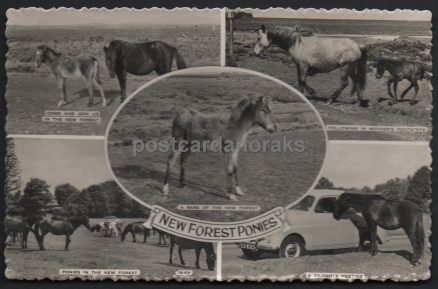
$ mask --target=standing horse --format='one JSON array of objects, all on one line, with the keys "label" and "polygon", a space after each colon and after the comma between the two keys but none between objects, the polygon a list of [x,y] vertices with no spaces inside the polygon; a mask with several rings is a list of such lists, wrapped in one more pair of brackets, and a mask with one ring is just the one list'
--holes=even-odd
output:
[{"label": "standing horse", "polygon": [[200,269],[199,260],[200,254],[203,248],[207,256],[206,259],[206,263],[209,270],[213,271],[215,267],[216,260],[216,256],[213,245],[212,243],[203,242],[195,241],[175,236],[171,235],[170,238],[170,250],[169,263],[173,265],[173,257],[172,259],[174,245],[178,245],[178,252],[180,260],[181,265],[185,265],[182,254],[182,249],[195,249],[196,258],[195,265],[196,269]]},{"label": "standing horse", "polygon": [[28,224],[24,218],[17,216],[12,216],[6,215],[4,222],[5,227],[6,235],[9,235],[10,233],[14,236],[21,234],[21,238],[20,242],[22,248],[27,248],[27,244],[28,236],[30,229],[29,225]]},{"label": "standing horse", "polygon": [[421,209],[413,203],[405,200],[401,201],[389,200],[379,195],[373,194],[363,194],[346,192],[340,195],[337,201],[335,213],[332,214],[336,220],[339,220],[342,214],[350,207],[361,213],[367,225],[371,235],[371,255],[376,255],[378,250],[377,245],[377,225],[386,230],[393,230],[401,228],[405,231],[410,241],[413,248],[413,252],[411,262],[414,266],[420,264],[424,248],[424,237],[423,218]]},{"label": "standing horse", "polygon": [[129,224],[126,226],[121,234],[121,239],[122,243],[125,239],[125,238],[128,233],[131,233],[133,243],[134,242],[136,242],[136,234],[139,233],[143,234],[144,239],[142,243],[147,243],[147,238],[150,234],[150,230],[143,226],[144,221],[137,221],[139,222],[134,222]]},{"label": "standing horse", "polygon": [[318,73],[327,73],[339,68],[341,71],[341,82],[339,87],[332,95],[328,102],[329,104],[333,103],[340,94],[349,85],[348,76],[353,81],[350,97],[357,91],[357,96],[358,104],[361,105],[366,83],[366,71],[367,51],[365,47],[359,46],[354,40],[343,38],[338,38],[320,37],[314,36],[304,37],[300,25],[296,25],[292,30],[274,29],[268,31],[263,24],[257,31],[258,36],[254,49],[254,53],[258,55],[265,52],[271,45],[275,45],[284,50],[289,52],[297,68],[299,89],[302,93],[305,88],[312,97],[316,97],[316,93],[314,89],[309,86],[306,81],[306,76],[312,76]]},{"label": "standing horse", "polygon": [[36,223],[34,229],[36,237],[39,243],[40,250],[45,250],[44,243],[44,239],[47,234],[50,233],[54,235],[65,235],[66,237],[65,250],[69,250],[69,245],[71,241],[70,237],[79,226],[83,225],[90,230],[89,219],[88,217],[84,215],[68,218],[65,220],[53,220],[45,219],[41,221]]},{"label": "standing horse", "polygon": [[[389,71],[390,75],[387,82],[388,95],[393,99],[398,100],[397,91],[398,82],[403,81],[401,80],[406,79],[410,82],[410,86],[404,90],[401,96],[401,100],[403,100],[404,96],[414,87],[415,94],[412,100],[414,104],[419,90],[418,80],[423,80],[427,71],[425,65],[417,62],[397,59],[382,58],[377,61],[376,66],[376,78],[381,79],[385,71]],[[391,84],[393,84],[393,94],[391,90]]]},{"label": "standing horse", "polygon": [[113,78],[117,75],[121,91],[121,103],[126,99],[126,81],[127,73],[140,76],[146,75],[155,70],[158,75],[162,75],[171,71],[173,59],[176,58],[177,69],[183,69],[188,67],[176,48],[169,45],[161,41],[157,41],[138,43],[133,43],[120,40],[114,40],[109,43],[108,47],[104,47],[106,65],[109,71],[110,77]]},{"label": "standing horse", "polygon": [[273,116],[270,103],[266,97],[262,96],[257,98],[243,98],[231,112],[229,118],[225,119],[220,116],[210,116],[194,110],[184,110],[178,113],[173,121],[172,136],[176,143],[176,147],[171,152],[168,159],[163,189],[163,192],[166,198],[169,192],[169,186],[168,182],[170,171],[175,164],[178,157],[181,155],[180,162],[180,168],[179,187],[184,186],[185,178],[184,166],[190,153],[191,147],[194,141],[219,140],[222,145],[221,149],[225,154],[226,163],[227,197],[231,200],[237,201],[236,195],[244,195],[239,186],[237,175],[238,160],[238,156],[241,145],[245,142],[247,136],[253,127],[258,125],[270,133],[277,131],[277,124]]},{"label": "standing horse", "polygon": [[72,79],[83,78],[87,84],[89,95],[89,99],[88,106],[93,105],[93,90],[94,86],[99,89],[102,99],[102,105],[106,107],[106,100],[99,74],[99,64],[96,58],[91,56],[82,56],[75,58],[68,57],[61,53],[57,52],[45,45],[40,45],[36,52],[36,67],[40,67],[42,63],[46,64],[56,78],[58,83],[58,88],[60,91],[60,100],[57,106],[60,107],[67,104],[66,85],[65,86],[66,79]]}]

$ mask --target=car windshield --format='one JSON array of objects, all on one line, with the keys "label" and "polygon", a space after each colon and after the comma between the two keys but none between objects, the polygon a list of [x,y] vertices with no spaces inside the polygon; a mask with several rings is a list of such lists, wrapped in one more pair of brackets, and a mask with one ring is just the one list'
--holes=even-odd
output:
[{"label": "car windshield", "polygon": [[313,196],[306,196],[300,201],[296,204],[291,207],[290,210],[294,210],[309,211],[313,204],[315,200],[315,197]]}]

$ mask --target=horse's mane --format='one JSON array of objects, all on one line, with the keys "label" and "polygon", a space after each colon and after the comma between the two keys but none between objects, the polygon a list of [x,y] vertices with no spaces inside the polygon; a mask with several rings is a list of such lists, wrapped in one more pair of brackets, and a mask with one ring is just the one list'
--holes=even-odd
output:
[{"label": "horse's mane", "polygon": [[230,121],[233,123],[239,121],[247,108],[251,105],[253,104],[253,100],[251,97],[247,97],[242,99],[238,102],[238,103],[232,110],[230,116]]},{"label": "horse's mane", "polygon": [[54,54],[54,55],[58,56],[62,53],[57,52],[48,46],[46,45],[39,45],[37,48],[44,51],[49,51],[49,52]]},{"label": "horse's mane", "polygon": [[296,43],[302,42],[301,41],[303,34],[308,31],[302,31],[300,25],[296,26],[292,29],[286,29],[278,28],[268,29],[268,31],[267,35],[269,40],[281,48],[286,50],[288,49]]}]

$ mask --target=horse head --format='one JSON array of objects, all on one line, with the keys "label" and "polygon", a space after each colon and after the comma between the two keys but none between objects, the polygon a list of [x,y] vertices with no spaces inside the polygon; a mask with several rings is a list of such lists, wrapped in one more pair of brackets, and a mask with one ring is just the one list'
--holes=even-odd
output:
[{"label": "horse head", "polygon": [[84,215],[78,215],[78,216],[71,218],[70,217],[70,221],[74,227],[80,227],[78,226],[83,225],[89,230],[91,230],[91,226],[90,225],[88,216]]},{"label": "horse head", "polygon": [[50,49],[48,46],[44,45],[41,45],[37,47],[36,55],[35,60],[35,65],[38,69],[41,65],[41,64],[45,62],[47,55],[47,54]]},{"label": "horse head", "polygon": [[344,212],[351,206],[352,198],[352,194],[350,193],[342,193],[337,200],[336,205],[336,209],[334,213],[333,212],[333,217],[337,220],[339,220]]},{"label": "horse head", "polygon": [[259,29],[256,30],[257,34],[257,40],[254,47],[254,51],[255,55],[259,55],[264,52],[269,48],[271,44],[269,39],[268,37],[268,33],[266,28],[263,24]]},{"label": "horse head", "polygon": [[262,96],[258,97],[254,106],[255,111],[254,118],[254,123],[260,126],[270,133],[276,132],[277,130],[277,124],[273,115],[271,106],[269,101],[266,96]]},{"label": "horse head", "polygon": [[107,68],[109,72],[110,77],[113,78],[115,77],[116,68],[116,64],[119,59],[123,57],[124,57],[123,52],[123,44],[119,41],[115,40],[110,42],[109,46],[104,46],[105,62]]}]

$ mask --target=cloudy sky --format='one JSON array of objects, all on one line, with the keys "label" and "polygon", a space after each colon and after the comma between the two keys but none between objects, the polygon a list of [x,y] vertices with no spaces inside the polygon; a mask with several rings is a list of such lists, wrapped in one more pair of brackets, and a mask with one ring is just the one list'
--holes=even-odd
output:
[{"label": "cloudy sky", "polygon": [[264,10],[252,10],[254,17],[268,17],[291,18],[304,18],[327,19],[344,19],[367,20],[406,20],[427,21],[431,21],[432,15],[430,11],[406,10],[400,10],[398,9],[391,12],[374,10],[367,10],[361,11],[342,9],[334,9],[330,10],[320,9],[321,10],[313,9],[297,9],[299,10],[275,8],[274,9]]},{"label": "cloudy sky", "polygon": [[21,172],[21,179],[23,187],[32,178],[39,178],[45,180],[50,186],[52,191],[58,184],[69,183],[80,189],[102,182],[112,179],[108,168],[107,168],[104,150],[104,140],[40,139],[15,138],[16,150],[16,154],[20,162]]},{"label": "cloudy sky", "polygon": [[383,183],[395,177],[404,178],[415,173],[416,170],[422,166],[431,164],[431,158],[428,143],[390,142],[369,143],[363,142],[355,144],[336,142],[336,144],[330,143],[328,147],[326,166],[323,171],[322,175],[332,181],[336,186],[361,188],[366,185],[372,188],[377,184]]},{"label": "cloudy sky", "polygon": [[124,8],[119,8],[111,10],[94,8],[77,10],[64,8],[46,10],[42,9],[27,8],[23,8],[18,10],[10,9],[6,12],[8,19],[7,25],[76,25],[99,24],[164,24],[168,25],[189,24],[195,25],[208,24],[215,24],[219,26],[221,14],[219,9],[206,11],[185,9],[183,8],[172,10],[173,11],[155,8],[151,9],[136,10]]}]

